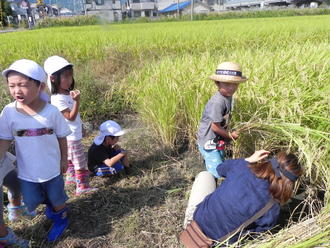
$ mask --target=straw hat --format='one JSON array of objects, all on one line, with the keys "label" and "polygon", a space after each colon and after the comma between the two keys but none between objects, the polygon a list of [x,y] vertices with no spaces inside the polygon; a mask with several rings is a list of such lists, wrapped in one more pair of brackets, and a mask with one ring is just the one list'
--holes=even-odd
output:
[{"label": "straw hat", "polygon": [[215,74],[211,75],[209,78],[215,81],[230,83],[241,83],[246,81],[247,79],[246,77],[242,75],[242,71],[241,67],[238,63],[232,62],[224,62],[220,64],[219,64],[216,70]]}]

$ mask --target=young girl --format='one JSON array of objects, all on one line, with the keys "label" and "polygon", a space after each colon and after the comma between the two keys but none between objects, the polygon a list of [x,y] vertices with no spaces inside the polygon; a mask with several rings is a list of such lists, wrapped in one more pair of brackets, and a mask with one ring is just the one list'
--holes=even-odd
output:
[{"label": "young girl", "polygon": [[44,68],[48,76],[48,86],[52,95],[51,98],[51,103],[61,111],[67,122],[72,132],[67,138],[68,146],[68,169],[66,175],[66,184],[76,183],[76,195],[93,192],[93,191],[97,190],[89,186],[89,172],[87,169],[87,162],[84,153],[84,149],[81,141],[82,137],[82,123],[79,112],[80,98],[80,93],[78,90],[74,90],[73,65],[63,58],[58,56],[52,56],[47,59],[44,64]]},{"label": "young girl", "polygon": [[40,99],[40,92],[44,91],[46,75],[43,69],[32,60],[22,59],[15,62],[7,69],[1,73],[6,79],[10,93],[15,101],[5,106],[0,117],[0,161],[4,157],[4,153],[8,148],[14,139],[17,159],[18,175],[24,202],[29,211],[33,211],[42,203],[46,204],[46,216],[53,221],[53,225],[48,235],[48,241],[52,242],[58,239],[62,234],[68,225],[67,208],[65,203],[68,198],[64,190],[64,183],[62,175],[66,170],[67,164],[67,149],[66,138],[71,132],[64,118],[57,108]]}]

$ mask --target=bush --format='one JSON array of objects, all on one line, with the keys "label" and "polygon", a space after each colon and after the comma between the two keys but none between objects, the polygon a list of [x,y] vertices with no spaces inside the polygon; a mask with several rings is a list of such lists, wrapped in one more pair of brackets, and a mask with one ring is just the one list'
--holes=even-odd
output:
[{"label": "bush", "polygon": [[44,19],[38,21],[35,27],[38,28],[54,27],[59,26],[79,26],[92,25],[96,25],[100,23],[100,18],[94,15],[85,15],[83,16],[68,16],[52,17],[48,17]]}]

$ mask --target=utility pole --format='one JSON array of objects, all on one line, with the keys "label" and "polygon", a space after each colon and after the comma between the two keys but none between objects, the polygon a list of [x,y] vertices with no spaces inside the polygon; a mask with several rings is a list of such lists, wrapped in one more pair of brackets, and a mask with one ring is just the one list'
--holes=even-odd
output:
[{"label": "utility pole", "polygon": [[177,17],[178,19],[180,15],[179,6],[179,0],[177,0]]},{"label": "utility pole", "polygon": [[191,0],[191,21],[193,21],[193,17],[194,7],[194,0]]}]

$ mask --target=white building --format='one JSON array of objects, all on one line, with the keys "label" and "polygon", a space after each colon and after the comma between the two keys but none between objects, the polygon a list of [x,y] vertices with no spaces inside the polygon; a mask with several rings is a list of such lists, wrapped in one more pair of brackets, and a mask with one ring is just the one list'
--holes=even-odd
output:
[{"label": "white building", "polygon": [[129,15],[134,18],[145,17],[153,17],[157,16],[157,12],[158,13],[156,4],[155,0],[131,0],[127,2],[127,7],[126,7],[129,12]]},{"label": "white building", "polygon": [[122,20],[122,7],[123,7],[120,0],[86,0],[86,4],[85,9],[87,15],[96,15],[100,16],[105,19],[103,20],[110,21],[115,21]]}]

